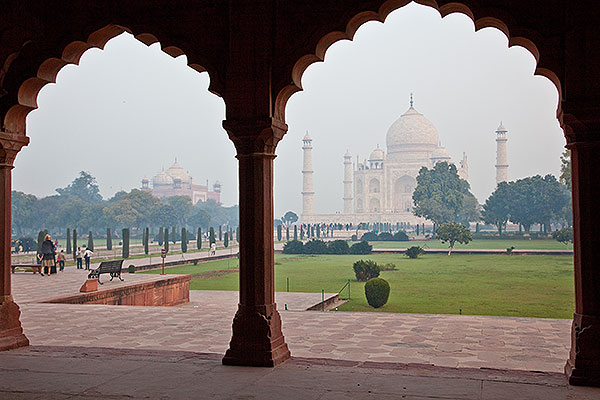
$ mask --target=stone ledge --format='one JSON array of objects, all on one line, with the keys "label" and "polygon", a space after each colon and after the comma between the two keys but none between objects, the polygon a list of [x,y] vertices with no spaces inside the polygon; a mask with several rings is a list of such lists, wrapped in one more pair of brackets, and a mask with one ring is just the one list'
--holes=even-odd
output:
[{"label": "stone ledge", "polygon": [[191,279],[191,275],[180,275],[168,277],[155,281],[140,283],[103,290],[95,292],[81,293],[77,295],[62,297],[42,302],[44,303],[79,304],[127,305],[134,306],[172,306],[184,303],[189,302],[189,287]]}]

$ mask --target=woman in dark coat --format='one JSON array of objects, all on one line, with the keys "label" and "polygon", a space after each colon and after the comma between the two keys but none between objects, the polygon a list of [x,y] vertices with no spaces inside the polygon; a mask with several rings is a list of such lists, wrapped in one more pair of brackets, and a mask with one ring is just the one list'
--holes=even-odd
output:
[{"label": "woman in dark coat", "polygon": [[51,274],[56,273],[56,269],[55,256],[56,248],[54,244],[51,239],[51,235],[47,234],[43,243],[41,247],[41,254],[37,256],[41,258],[44,274]]}]

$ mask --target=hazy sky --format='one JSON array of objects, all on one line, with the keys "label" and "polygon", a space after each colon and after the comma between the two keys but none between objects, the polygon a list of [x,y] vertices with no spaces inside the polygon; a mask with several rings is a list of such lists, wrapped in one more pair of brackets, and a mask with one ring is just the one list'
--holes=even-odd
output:
[{"label": "hazy sky", "polygon": [[[410,92],[414,93],[415,107],[437,127],[441,141],[456,162],[467,152],[472,191],[482,203],[495,188],[495,131],[501,120],[508,130],[509,180],[536,174],[558,174],[564,139],[556,118],[557,92],[552,83],[543,77],[533,76],[536,61],[527,50],[518,47],[508,48],[507,39],[500,31],[489,28],[475,33],[472,21],[466,16],[453,14],[442,19],[436,10],[413,3],[391,14],[385,24],[373,22],[361,26],[353,41],[337,42],[327,52],[325,62],[311,65],[303,76],[304,91],[292,96],[287,108],[289,131],[278,147],[275,163],[275,212],[277,217],[289,209],[301,213],[302,158],[301,139],[308,129],[313,139],[315,209],[319,214],[342,210],[343,155],[347,150],[363,159],[379,144],[385,151],[385,136],[390,125],[407,110]],[[228,205],[237,203],[237,165],[234,148],[221,126],[224,115],[224,102],[207,91],[209,76],[187,68],[185,56],[174,59],[162,52],[158,44],[147,47],[126,34],[110,41],[104,51],[94,49],[85,53],[79,66],[68,66],[59,73],[57,84],[45,86],[38,99],[39,108],[28,116],[28,133],[32,142],[18,155],[14,172],[14,189],[42,196],[68,184],[80,170],[86,170],[96,177],[104,197],[139,186],[144,175],[150,178],[164,167],[168,168],[176,158],[198,183],[220,181],[223,185],[222,201]]]}]

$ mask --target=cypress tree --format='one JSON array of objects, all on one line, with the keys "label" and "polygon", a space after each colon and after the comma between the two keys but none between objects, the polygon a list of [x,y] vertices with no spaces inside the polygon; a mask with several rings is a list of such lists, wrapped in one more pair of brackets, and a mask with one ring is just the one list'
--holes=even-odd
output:
[{"label": "cypress tree", "polygon": [[202,230],[199,226],[197,233],[197,248],[199,251],[202,247]]},{"label": "cypress tree", "polygon": [[107,250],[112,250],[113,246],[112,245],[112,236],[110,228],[107,228],[107,235],[106,244]]},{"label": "cypress tree", "polygon": [[94,247],[93,236],[91,231],[89,231],[88,239],[88,243],[87,247],[89,250],[94,251]]},{"label": "cypress tree", "polygon": [[236,227],[236,242],[239,243],[239,227]]},{"label": "cypress tree", "polygon": [[290,236],[290,232],[289,227],[286,227],[286,240],[289,241]]},{"label": "cypress tree", "polygon": [[164,234],[164,248],[166,251],[167,253],[169,250],[169,230],[166,228],[165,227]]},{"label": "cypress tree", "polygon": [[175,245],[176,241],[176,226],[174,226],[173,225],[171,234],[172,238],[171,240],[172,240]]},{"label": "cypress tree", "polygon": [[298,240],[298,238],[297,225],[294,225],[294,232],[293,236],[294,240]]},{"label": "cypress tree", "polygon": [[42,244],[45,238],[46,233],[43,230],[38,233],[37,248],[37,254],[41,254]]},{"label": "cypress tree", "polygon": [[420,232],[420,228],[419,224],[417,224],[416,229],[416,235],[419,235],[420,234],[419,230]]},{"label": "cypress tree", "polygon": [[300,231],[300,240],[303,240],[304,238],[304,231],[303,226],[301,226]]},{"label": "cypress tree", "polygon": [[187,251],[187,232],[186,228],[182,228],[181,233],[181,248],[183,253],[186,253]]},{"label": "cypress tree", "polygon": [[164,231],[163,227],[160,227],[159,230],[158,236],[158,240],[159,246],[161,246],[163,245],[164,237]]},{"label": "cypress tree", "polygon": [[321,234],[321,232],[320,225],[317,225],[317,238],[320,238]]},{"label": "cypress tree", "polygon": [[122,240],[123,244],[122,249],[122,257],[125,259],[129,257],[129,252],[130,236],[130,232],[128,228],[124,228],[122,231]]},{"label": "cypress tree", "polygon": [[282,229],[281,225],[278,225],[277,228],[277,240],[280,241],[282,240]]},{"label": "cypress tree", "polygon": [[210,227],[209,234],[209,245],[213,245],[211,244],[216,243],[215,236],[215,232],[213,227]]},{"label": "cypress tree", "polygon": [[75,228],[73,230],[73,252],[72,252],[74,260],[76,259],[77,241],[77,232]]},{"label": "cypress tree", "polygon": [[227,248],[229,244],[229,236],[228,232],[225,232],[224,237],[224,247]]},{"label": "cypress tree", "polygon": [[66,248],[67,246],[66,250],[67,254],[71,254],[72,252],[71,239],[71,235],[70,228],[67,228],[66,239],[67,239]]},{"label": "cypress tree", "polygon": [[222,227],[223,226],[219,225],[219,241],[223,240],[222,239]]},{"label": "cypress tree", "polygon": [[149,227],[146,227],[144,231],[144,250],[145,254],[149,254],[149,233],[150,235]]}]

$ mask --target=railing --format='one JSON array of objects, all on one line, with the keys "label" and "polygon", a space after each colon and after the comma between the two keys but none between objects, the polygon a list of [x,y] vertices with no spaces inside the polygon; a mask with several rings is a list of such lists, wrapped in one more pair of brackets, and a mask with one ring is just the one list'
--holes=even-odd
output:
[{"label": "railing", "polygon": [[[341,300],[350,300],[350,280],[347,280],[346,284],[340,289],[338,293],[340,301]],[[341,295],[344,290],[347,288],[347,298],[343,298]]]}]

